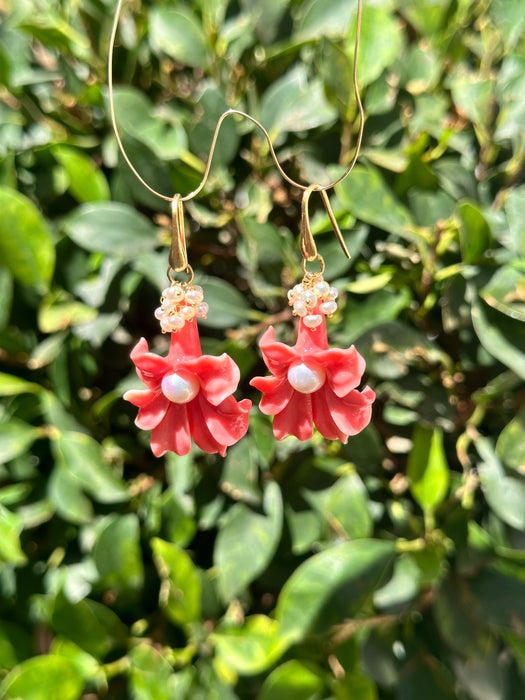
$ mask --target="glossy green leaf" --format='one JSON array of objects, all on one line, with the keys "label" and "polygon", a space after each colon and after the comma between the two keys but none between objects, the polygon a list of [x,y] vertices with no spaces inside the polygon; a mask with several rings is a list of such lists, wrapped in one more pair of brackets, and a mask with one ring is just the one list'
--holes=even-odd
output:
[{"label": "glossy green leaf", "polygon": [[93,203],[84,205],[76,209],[73,215],[68,218],[64,224],[65,231],[70,238],[81,247],[91,251],[100,252],[126,260],[131,259],[137,254],[151,250],[158,244],[156,229],[146,218],[125,204],[115,203]]},{"label": "glossy green leaf", "polygon": [[0,463],[7,462],[24,453],[32,444],[39,434],[36,429],[28,424],[13,418],[5,423],[0,423]]},{"label": "glossy green leaf", "polygon": [[149,16],[149,28],[152,44],[155,50],[163,52],[185,65],[205,68],[209,61],[205,36],[201,27],[197,22],[194,15],[182,8],[158,7],[151,10]]},{"label": "glossy green leaf", "polygon": [[485,498],[490,507],[503,522],[518,530],[525,531],[525,483],[517,478],[507,476],[489,441],[479,436],[476,441],[476,448],[482,460],[478,465],[478,471]]},{"label": "glossy green leaf", "polygon": [[52,235],[43,217],[31,200],[18,192],[8,187],[0,186],[0,210],[3,214],[0,218],[0,255],[1,263],[9,269],[15,279],[30,288],[42,292],[48,288],[54,271],[55,263],[55,250]]},{"label": "glossy green leaf", "polygon": [[401,6],[403,13],[409,21],[419,31],[425,35],[432,34],[441,28],[446,18],[449,4],[447,0],[424,0],[424,2],[418,2],[418,0],[404,0]]},{"label": "glossy green leaf", "polygon": [[143,584],[144,574],[140,544],[140,532],[138,519],[134,513],[110,516],[105,526],[98,534],[93,550],[93,560],[100,576],[100,584],[118,594],[140,590]]},{"label": "glossy green leaf", "polygon": [[382,178],[378,170],[357,165],[346,179],[335,188],[336,194],[342,205],[358,219],[389,232],[411,238],[410,233],[414,226],[410,213],[396,198]]},{"label": "glossy green leaf", "polygon": [[490,354],[512,370],[523,379],[525,379],[525,326],[518,321],[513,320],[492,309],[485,304],[475,300],[472,304],[471,311],[473,326],[480,341],[484,347]]},{"label": "glossy green leaf", "polygon": [[42,388],[37,384],[27,381],[16,376],[0,372],[0,396],[14,396],[25,393],[38,393]]},{"label": "glossy green leaf", "polygon": [[489,282],[480,292],[481,297],[492,307],[512,318],[521,321],[525,321],[525,272],[508,265],[500,268],[493,276]]},{"label": "glossy green leaf", "polygon": [[87,523],[92,519],[93,511],[91,503],[83,493],[79,483],[72,473],[69,472],[65,466],[56,465],[52,472],[47,485],[47,497],[57,513],[66,521],[74,523]]},{"label": "glossy green leaf", "polygon": [[245,297],[231,284],[219,278],[213,277],[207,277],[199,280],[210,308],[207,318],[202,320],[203,325],[213,328],[225,328],[234,327],[247,320],[249,314],[250,308]]},{"label": "glossy green leaf", "polygon": [[319,672],[315,672],[308,666],[296,660],[290,660],[278,667],[266,678],[257,700],[309,700],[317,695],[323,688],[324,684]]},{"label": "glossy green leaf", "polygon": [[280,633],[290,644],[302,639],[314,623],[323,606],[334,593],[343,585],[353,584],[359,591],[360,595],[371,592],[380,585],[387,569],[394,559],[395,549],[392,542],[370,539],[362,539],[339,544],[309,558],[297,568],[285,584],[279,596],[275,614],[280,626]]},{"label": "glossy green leaf", "polygon": [[66,170],[69,181],[69,187],[74,197],[80,202],[102,201],[110,199],[110,190],[106,179],[101,170],[97,168],[91,159],[86,155],[73,147],[63,146],[58,146],[53,149],[53,155]]},{"label": "glossy green leaf", "polygon": [[130,667],[128,673],[132,700],[161,700],[161,698],[176,697],[170,693],[170,678],[173,674],[173,670],[168,661],[152,646],[144,642],[131,649],[130,657]]},{"label": "glossy green leaf", "polygon": [[486,220],[477,206],[468,202],[464,202],[459,205],[458,210],[460,221],[460,241],[463,259],[468,264],[479,262],[489,247],[491,242],[491,232]]},{"label": "glossy green leaf", "polygon": [[242,627],[229,627],[221,628],[214,633],[212,639],[219,658],[230,668],[242,675],[258,674],[270,667],[282,654],[286,645],[279,633],[279,626],[276,621],[264,615],[252,615],[246,618]]},{"label": "glossy green leaf", "polygon": [[199,574],[189,555],[179,546],[162,540],[155,537],[151,542],[156,566],[163,583],[160,592],[160,605],[165,609],[167,614],[175,624],[183,625],[193,622],[199,618],[201,606],[201,587]]},{"label": "glossy green leaf", "polygon": [[0,504],[0,560],[6,562],[16,565],[23,565],[26,561],[26,557],[20,546],[19,535],[22,529],[22,519],[17,515]]},{"label": "glossy green leaf", "polygon": [[514,469],[521,473],[525,473],[525,411],[523,408],[518,415],[510,421],[500,434],[496,444],[496,454],[501,458],[505,465]]},{"label": "glossy green leaf", "polygon": [[263,500],[263,509],[266,515],[260,515],[242,503],[235,504],[230,510],[225,520],[220,527],[214,547],[214,560],[218,575],[218,585],[221,596],[226,600],[231,600],[242,591],[259,575],[266,569],[274,554],[281,535],[283,513],[281,492],[276,482],[270,481],[267,485]]},{"label": "glossy green leaf", "polygon": [[0,686],[0,693],[2,697],[13,698],[22,698],[26,700],[40,700],[45,696],[46,700],[78,700],[84,687],[84,681],[81,674],[73,663],[67,659],[58,656],[48,655],[40,655],[27,660],[18,665],[5,677]]},{"label": "glossy green leaf", "polygon": [[407,469],[407,476],[409,480],[411,492],[417,502],[425,512],[433,513],[445,497],[448,490],[449,480],[449,470],[443,446],[443,434],[439,428],[431,429],[416,424],[412,438],[413,445],[408,458]]}]

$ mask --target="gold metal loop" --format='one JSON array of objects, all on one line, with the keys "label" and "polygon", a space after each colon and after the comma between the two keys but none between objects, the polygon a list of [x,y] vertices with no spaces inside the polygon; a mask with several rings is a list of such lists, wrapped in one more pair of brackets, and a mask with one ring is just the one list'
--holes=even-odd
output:
[{"label": "gold metal loop", "polygon": [[172,221],[172,236],[169,257],[170,268],[177,272],[185,271],[188,267],[188,263],[186,243],[183,206],[182,200],[180,195],[176,194],[171,201]]},{"label": "gold metal loop", "polygon": [[[325,269],[325,262],[322,256],[317,253],[315,257],[311,260],[307,260],[307,258],[303,258],[302,263],[302,269],[305,277],[310,277],[320,275],[322,275]],[[316,271],[311,271],[307,269],[307,262],[311,262],[314,260],[318,260],[320,265],[320,269]]]},{"label": "gold metal loop", "polygon": [[194,272],[191,266],[188,264],[185,269],[181,270],[176,270],[171,267],[171,264],[168,268],[167,273],[168,278],[172,284],[178,282],[178,280],[172,276],[174,272],[184,272],[188,275],[188,279],[182,284],[188,285],[192,283],[194,278]]},{"label": "gold metal loop", "polygon": [[[127,164],[135,176],[147,190],[161,199],[171,202],[173,198],[159,192],[149,185],[136,170],[124,148],[118,129],[115,112],[113,85],[113,57],[117,31],[122,7],[124,0],[118,0],[113,22],[109,45],[108,66],[108,85],[111,121],[116,140],[121,153]],[[216,126],[201,183],[195,190],[180,198],[182,202],[192,199],[201,191],[207,182],[220,128],[224,120],[231,115],[237,115],[247,119],[259,128],[267,141],[271,156],[281,176],[290,184],[304,191],[308,190],[308,186],[298,183],[285,173],[277,157],[269,134],[260,122],[253,117],[239,110],[229,109],[221,115]],[[333,188],[347,177],[357,161],[362,141],[364,126],[364,112],[358,88],[357,67],[361,28],[362,14],[362,0],[358,0],[356,27],[356,34],[353,69],[353,84],[359,115],[359,125],[354,154],[345,172],[336,180],[324,186],[319,185],[315,188],[322,192]]]},{"label": "gold metal loop", "polygon": [[303,256],[306,260],[311,261],[318,257],[318,252],[311,229],[309,213],[309,201],[311,193],[315,191],[320,191],[326,210],[340,244],[347,258],[351,257],[339,227],[331,206],[329,198],[325,190],[322,190],[320,185],[312,184],[304,191],[301,204],[301,215],[300,238],[301,249]]}]

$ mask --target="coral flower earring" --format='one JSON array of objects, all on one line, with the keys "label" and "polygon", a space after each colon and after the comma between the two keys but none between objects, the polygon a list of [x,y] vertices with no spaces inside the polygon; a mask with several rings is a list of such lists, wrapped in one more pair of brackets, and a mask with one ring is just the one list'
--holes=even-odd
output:
[{"label": "coral flower earring", "polygon": [[165,358],[149,352],[147,341],[143,337],[133,349],[130,356],[146,389],[127,391],[123,398],[140,408],[135,423],[140,429],[151,430],[151,447],[155,456],[160,457],[170,450],[182,456],[191,450],[191,438],[204,452],[226,454],[226,448],[237,442],[247,431],[251,402],[246,399],[239,402],[232,396],[238,385],[241,371],[227,353],[217,357],[202,355],[196,317],[206,318],[208,304],[203,301],[203,288],[192,284],[193,272],[187,264],[183,231],[182,206],[179,198],[174,198],[174,239],[178,257],[171,250],[169,277],[172,269],[188,271],[190,278],[186,283],[174,282],[162,292],[161,306],[154,312],[164,333],[171,333],[170,350]]},{"label": "coral flower earring", "polygon": [[[303,200],[302,247],[304,256],[304,279],[288,293],[289,303],[293,308],[294,315],[300,316],[297,343],[292,347],[276,341],[274,328],[270,327],[264,334],[259,343],[266,366],[271,371],[271,376],[254,378],[250,383],[263,393],[259,410],[268,415],[274,415],[273,430],[275,437],[280,440],[291,434],[304,441],[312,437],[314,424],[324,437],[346,443],[349,436],[357,434],[367,426],[370,421],[375,394],[368,386],[361,392],[357,390],[365,368],[365,361],[353,346],[347,349],[328,349],[325,316],[331,316],[337,309],[337,290],[326,283],[323,278],[324,262],[317,252],[309,226],[307,204],[310,193],[316,188],[312,186],[306,190]],[[322,270],[314,273],[306,270],[306,260],[318,259]],[[328,200],[323,197],[328,208]]]}]

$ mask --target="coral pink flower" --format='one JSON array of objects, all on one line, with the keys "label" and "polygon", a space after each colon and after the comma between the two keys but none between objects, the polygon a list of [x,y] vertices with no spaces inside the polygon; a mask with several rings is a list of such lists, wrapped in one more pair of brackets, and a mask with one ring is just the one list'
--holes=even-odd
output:
[{"label": "coral pink flower", "polygon": [[357,434],[367,426],[371,418],[371,407],[376,395],[369,386],[361,392],[356,390],[365,369],[365,361],[353,346],[347,349],[328,349],[324,315],[322,322],[316,329],[308,328],[301,317],[299,324],[298,338],[294,348],[276,341],[273,327],[269,328],[260,339],[260,345],[264,360],[272,376],[254,378],[250,383],[264,393],[260,403],[260,410],[267,415],[274,415],[273,430],[275,437],[280,440],[292,434],[302,441],[312,437],[314,424],[323,436],[331,440],[339,439],[345,444],[349,436]]},{"label": "coral pink flower", "polygon": [[140,408],[135,423],[140,429],[151,430],[151,447],[155,456],[160,457],[170,450],[180,455],[186,455],[191,449],[191,436],[202,450],[209,453],[219,453],[225,457],[227,447],[237,442],[247,431],[251,402],[247,399],[237,402],[232,394],[237,387],[240,376],[239,368],[226,353],[218,357],[202,355],[196,320],[189,320],[182,329],[172,334],[169,352],[165,358],[149,352],[146,340],[142,337],[130,354],[139,376],[146,386],[146,390],[133,390],[125,393],[124,398]]}]

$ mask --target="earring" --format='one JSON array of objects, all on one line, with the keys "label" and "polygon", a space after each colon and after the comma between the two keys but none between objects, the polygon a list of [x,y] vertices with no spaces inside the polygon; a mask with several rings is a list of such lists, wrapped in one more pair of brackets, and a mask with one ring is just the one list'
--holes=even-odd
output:
[{"label": "earring", "polygon": [[[293,347],[276,341],[274,327],[269,327],[259,342],[264,361],[272,375],[252,379],[250,383],[263,393],[259,408],[264,414],[274,415],[273,432],[278,441],[292,434],[300,440],[312,438],[314,424],[320,433],[329,440],[339,439],[346,444],[349,436],[357,434],[367,426],[371,418],[371,407],[376,395],[368,385],[361,393],[357,388],[365,369],[365,362],[354,346],[344,349],[328,349],[325,316],[331,317],[337,309],[337,290],[323,279],[324,261],[317,251],[310,226],[307,202],[312,192],[321,188],[314,184],[305,190],[302,201],[301,232],[301,245],[303,256],[303,280],[288,292],[288,299],[294,315],[299,317],[298,340]],[[350,257],[334,216],[325,190],[320,190],[330,218],[345,254]],[[308,271],[306,263],[319,261],[320,269],[315,272]]]},{"label": "earring", "polygon": [[[151,448],[155,456],[159,457],[170,451],[183,456],[191,450],[191,437],[199,448],[208,453],[219,453],[225,457],[227,447],[236,443],[247,431],[251,401],[245,399],[239,402],[232,396],[240,380],[240,369],[227,353],[217,357],[202,354],[196,318],[207,318],[208,304],[204,301],[202,287],[193,284],[193,269],[188,265],[185,241],[183,207],[180,195],[176,195],[171,202],[173,230],[168,272],[171,284],[162,293],[160,307],[156,309],[155,316],[160,322],[162,332],[171,334],[170,350],[165,358],[149,352],[147,341],[142,337],[130,354],[138,375],[147,388],[143,390],[132,390],[125,393],[123,398],[139,408],[135,423],[140,429],[151,430]],[[187,272],[188,280],[182,283],[172,278],[173,272]]]}]

